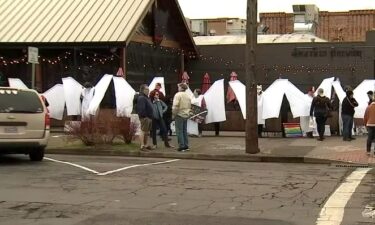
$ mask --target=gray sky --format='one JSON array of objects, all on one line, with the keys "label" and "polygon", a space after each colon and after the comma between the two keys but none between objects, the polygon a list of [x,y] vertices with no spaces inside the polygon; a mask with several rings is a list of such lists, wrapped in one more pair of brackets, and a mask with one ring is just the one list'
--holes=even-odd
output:
[{"label": "gray sky", "polygon": [[[235,17],[246,18],[246,8],[247,0],[178,0],[185,16],[189,18],[204,18],[227,17]],[[345,11],[359,9],[375,9],[375,0],[258,0],[258,12],[292,12],[292,4],[316,4],[320,11]]]}]

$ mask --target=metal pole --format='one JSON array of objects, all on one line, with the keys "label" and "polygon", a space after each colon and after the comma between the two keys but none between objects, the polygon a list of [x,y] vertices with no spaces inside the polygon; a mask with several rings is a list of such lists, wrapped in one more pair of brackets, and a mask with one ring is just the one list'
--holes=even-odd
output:
[{"label": "metal pole", "polygon": [[31,88],[35,90],[35,63],[31,63],[32,69],[31,67],[32,72],[31,77]]},{"label": "metal pole", "polygon": [[246,72],[246,136],[246,153],[254,154],[260,151],[258,146],[257,119],[257,88],[255,64],[256,60],[256,56],[255,49],[257,42],[257,0],[247,0],[247,13],[246,36],[245,70]]}]

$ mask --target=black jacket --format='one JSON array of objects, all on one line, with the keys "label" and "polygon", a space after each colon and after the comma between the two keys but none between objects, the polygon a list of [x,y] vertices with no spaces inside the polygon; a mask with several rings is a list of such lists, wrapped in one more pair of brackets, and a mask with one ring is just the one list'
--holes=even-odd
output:
[{"label": "black jacket", "polygon": [[137,113],[140,118],[148,118],[153,119],[153,106],[151,100],[144,94],[140,94],[137,99],[136,108]]},{"label": "black jacket", "polygon": [[358,102],[353,98],[345,97],[345,98],[342,103],[342,107],[341,114],[345,115],[354,116],[355,111],[354,108],[358,106]]},{"label": "black jacket", "polygon": [[318,95],[319,96],[314,97],[311,105],[310,112],[310,116],[315,116],[315,117],[319,116],[319,117],[323,116],[327,116],[327,112],[332,109],[332,106],[330,100],[326,97],[324,96],[322,97]]}]

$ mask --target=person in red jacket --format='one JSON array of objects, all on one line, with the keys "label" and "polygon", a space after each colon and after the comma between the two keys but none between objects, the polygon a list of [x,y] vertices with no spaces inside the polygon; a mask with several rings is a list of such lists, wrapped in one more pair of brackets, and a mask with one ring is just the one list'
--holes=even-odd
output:
[{"label": "person in red jacket", "polygon": [[154,97],[157,92],[159,94],[159,98],[161,101],[165,101],[165,97],[163,93],[164,92],[161,92],[162,85],[160,84],[162,83],[156,83],[155,88],[155,89],[150,92],[149,96],[152,102],[153,100],[154,102]]},{"label": "person in red jacket", "polygon": [[[375,102],[372,102],[366,109],[364,117],[364,123],[366,127],[368,132],[367,144],[366,148],[368,156],[369,155],[371,154],[371,147],[372,143],[375,138]],[[375,153],[374,151],[374,155],[375,157]]]}]

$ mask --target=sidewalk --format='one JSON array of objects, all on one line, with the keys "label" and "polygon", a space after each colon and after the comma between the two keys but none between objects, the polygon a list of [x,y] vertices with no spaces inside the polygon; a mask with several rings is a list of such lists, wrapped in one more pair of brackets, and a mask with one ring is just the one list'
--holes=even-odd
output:
[{"label": "sidewalk", "polygon": [[[361,136],[350,142],[346,142],[342,141],[342,137],[328,137],[322,142],[309,138],[260,138],[259,143],[260,153],[254,154],[245,154],[245,141],[243,132],[222,132],[219,137],[213,136],[213,133],[207,132],[205,137],[199,138],[190,138],[190,152],[178,152],[174,149],[167,149],[163,147],[161,140],[157,150],[146,152],[139,152],[137,144],[94,147],[83,146],[80,141],[76,141],[67,143],[65,135],[60,133],[52,133],[46,152],[56,154],[76,154],[99,155],[115,155],[145,157],[179,158],[188,159],[201,159],[220,160],[239,161],[262,162],[319,163],[334,163],[359,164],[365,166],[375,166],[375,158],[367,156],[365,150],[366,140],[366,136]],[[171,143],[176,145],[175,137],[173,137]]]}]

